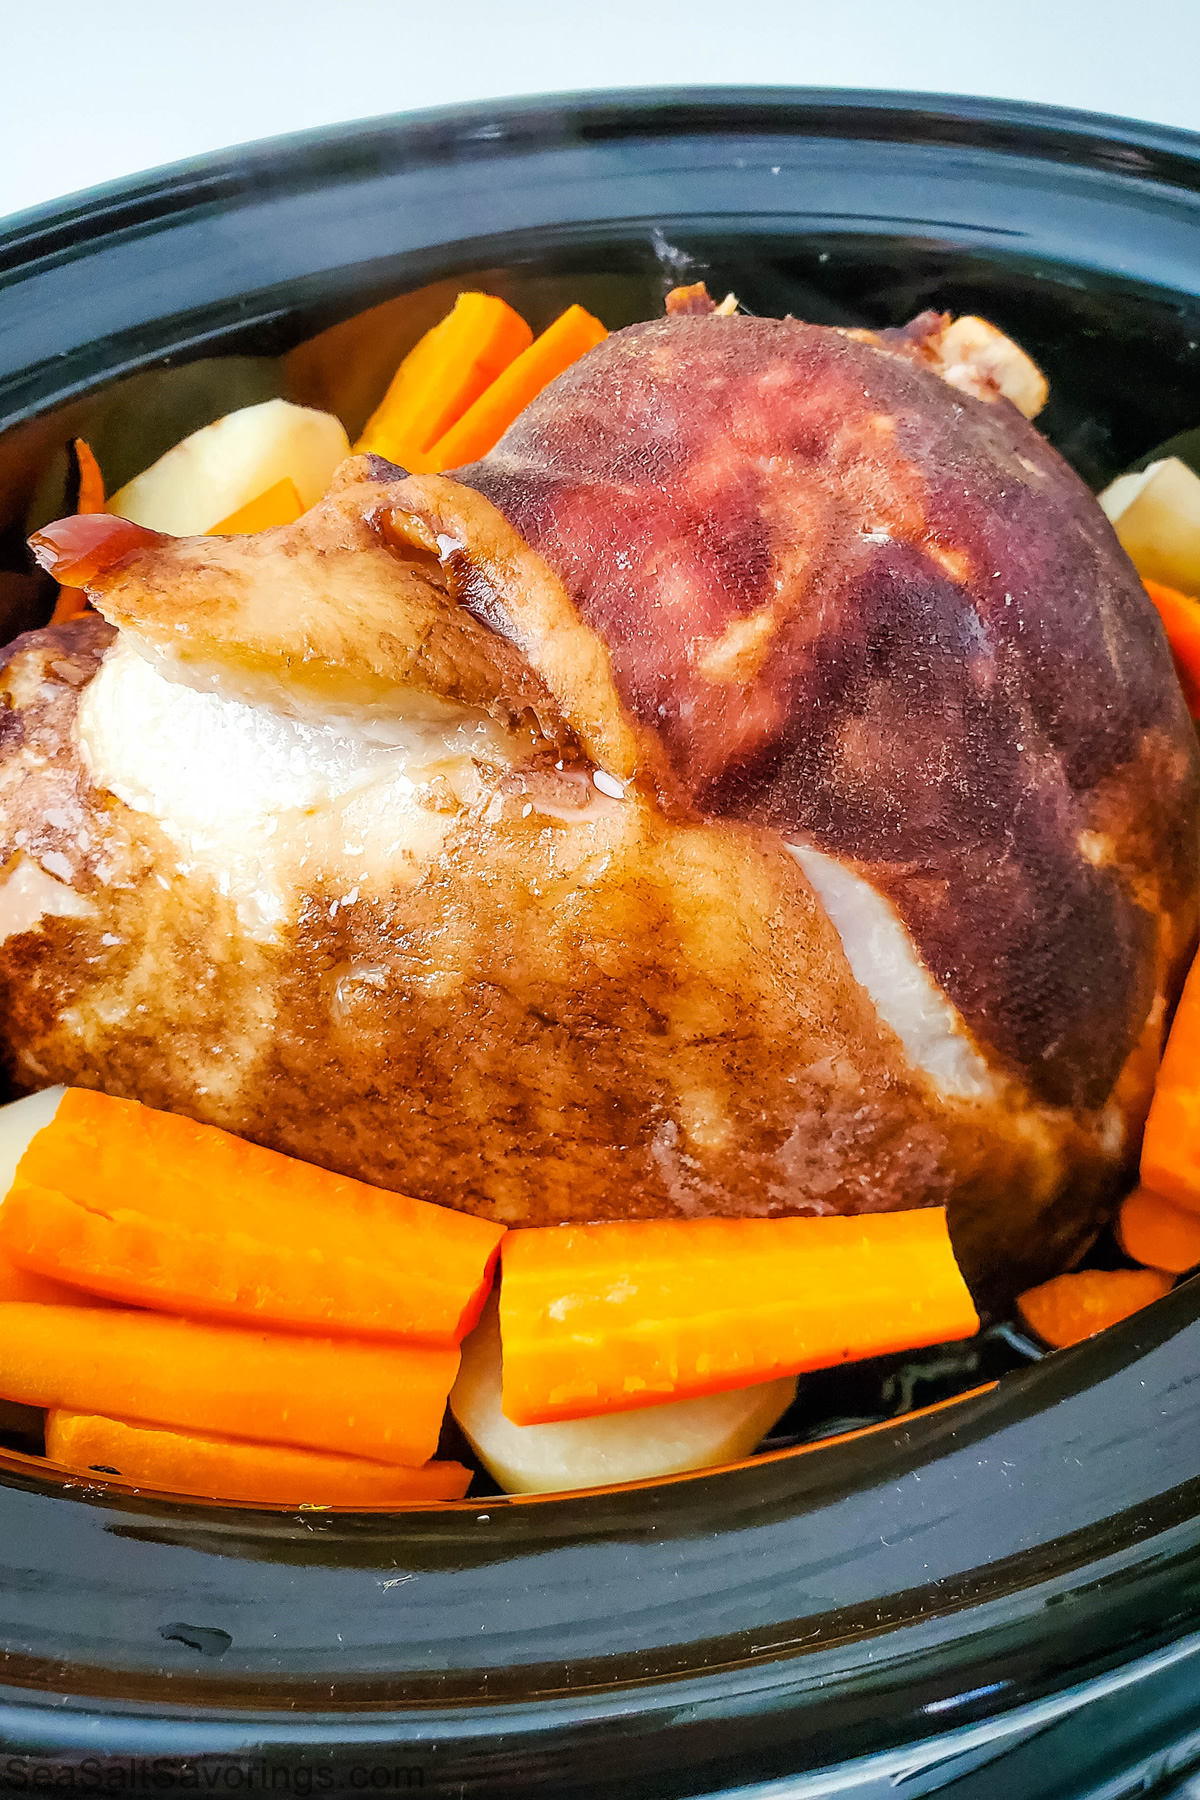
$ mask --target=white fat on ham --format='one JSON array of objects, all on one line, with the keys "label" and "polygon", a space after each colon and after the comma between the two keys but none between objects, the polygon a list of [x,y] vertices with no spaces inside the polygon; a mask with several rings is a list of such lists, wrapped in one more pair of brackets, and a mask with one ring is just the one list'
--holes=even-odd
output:
[{"label": "white fat on ham", "polygon": [[[458,806],[472,802],[519,758],[515,744],[486,716],[414,694],[411,714],[298,716],[180,680],[121,633],[81,698],[77,726],[81,751],[95,783],[157,822],[178,850],[180,875],[208,874],[233,901],[244,931],[268,942],[295,912],[300,893],[324,889],[333,911],[391,891],[407,874],[415,881],[438,852]],[[977,1099],[994,1091],[993,1077],[956,1010],[928,972],[895,908],[851,867],[809,845],[788,845],[840,935],[852,972],[910,1058],[948,1096]],[[21,860],[0,891],[0,931],[23,929],[47,911],[79,915],[88,904],[35,864]],[[589,783],[586,791],[601,807],[619,804]]]},{"label": "white fat on ham", "polygon": [[789,849],[816,892],[841,939],[853,976],[869,995],[881,1020],[895,1032],[913,1065],[926,1072],[944,1095],[971,1100],[992,1093],[995,1081],[957,1011],[927,970],[906,928],[891,903],[855,871],[836,858],[805,845],[790,844]]},{"label": "white fat on ham", "polygon": [[246,933],[268,941],[294,912],[298,894],[323,888],[333,909],[391,891],[408,870],[414,880],[439,850],[457,809],[482,793],[481,771],[507,767],[514,755],[503,731],[483,715],[423,698],[412,716],[302,717],[175,680],[122,633],[82,696],[76,723],[81,751],[93,780],[134,810],[155,819],[178,850],[180,875],[208,874],[233,901]]}]

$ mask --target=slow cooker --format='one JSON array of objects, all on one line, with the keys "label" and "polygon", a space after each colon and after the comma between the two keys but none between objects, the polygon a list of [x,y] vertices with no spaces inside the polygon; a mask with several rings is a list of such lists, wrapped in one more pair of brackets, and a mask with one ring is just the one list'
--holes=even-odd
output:
[{"label": "slow cooker", "polygon": [[[111,1483],[64,1483],[31,1453],[19,1415],[0,1418],[0,1785],[5,1791],[371,1793],[664,1797],[959,1796],[1044,1800],[1194,1793],[1187,1771],[1200,1767],[1200,1281],[1095,1339],[1039,1360],[1002,1330],[968,1354],[890,1375],[894,1417],[802,1383],[798,1429],[738,1466],[655,1483],[541,1500],[487,1495],[425,1511],[357,1514],[185,1503]],[[749,310],[835,324],[896,325],[926,307],[984,313],[1030,348],[1052,381],[1042,429],[1094,486],[1200,419],[1200,136],[1042,108],[896,94],[759,89],[603,94],[454,109],[310,133],[146,175],[11,219],[0,236],[0,619],[4,639],[45,618],[49,597],[24,556],[25,532],[63,509],[66,438],[87,436],[113,485],[230,408],[278,394],[337,412],[354,435],[401,357],[466,281],[512,300],[536,331],[574,299],[615,327],[652,314],[681,279],[735,291]]]}]

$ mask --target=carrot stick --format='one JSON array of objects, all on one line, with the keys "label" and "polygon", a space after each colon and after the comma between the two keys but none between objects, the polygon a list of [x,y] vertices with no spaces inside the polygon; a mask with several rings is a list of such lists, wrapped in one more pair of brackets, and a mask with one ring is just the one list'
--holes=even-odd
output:
[{"label": "carrot stick", "polygon": [[1017,1307],[1024,1322],[1052,1348],[1063,1348],[1078,1343],[1129,1316],[1167,1293],[1173,1285],[1173,1276],[1155,1269],[1107,1271],[1089,1270],[1059,1276],[1018,1296]]},{"label": "carrot stick", "polygon": [[425,333],[400,363],[380,404],[370,418],[352,449],[355,454],[368,453],[387,454],[380,446],[386,444],[399,444],[402,434],[408,442],[414,441],[414,432],[410,424],[412,397],[440,357],[454,309]]},{"label": "carrot stick", "polygon": [[[75,514],[99,515],[105,511],[104,481],[98,463],[88,443],[81,438],[75,438],[69,448],[69,456],[74,460],[73,479],[68,481],[68,493],[73,484],[77,489]],[[83,614],[88,604],[82,590],[62,583],[51,619],[53,625]]]},{"label": "carrot stick", "polygon": [[35,1135],[18,1163],[13,1187],[0,1210],[0,1248],[23,1268],[129,1303],[251,1325],[269,1323],[309,1331],[410,1338],[435,1346],[454,1346],[476,1322],[489,1286],[502,1226],[343,1177],[244,1141],[211,1126],[84,1089],[67,1089],[51,1122]]},{"label": "carrot stick", "polygon": [[1200,717],[1200,600],[1158,582],[1143,578],[1143,585],[1159,612],[1174,658],[1184,694],[1193,717]]},{"label": "carrot stick", "polygon": [[284,477],[210,528],[205,535],[230,535],[251,534],[291,523],[300,518],[305,510],[301,496],[293,480]]},{"label": "carrot stick", "polygon": [[21,1268],[6,1255],[0,1252],[0,1301],[25,1301],[44,1304],[74,1305],[97,1308],[107,1308],[109,1301]]},{"label": "carrot stick", "polygon": [[502,300],[482,293],[461,293],[448,317],[426,335],[400,365],[386,394],[355,446],[356,451],[376,453],[410,470],[428,468],[423,455],[533,340],[528,324]]},{"label": "carrot stick", "polygon": [[84,590],[65,585],[60,586],[50,623],[56,625],[82,615],[87,609],[87,599]]},{"label": "carrot stick", "polygon": [[78,496],[75,512],[79,514],[102,514],[105,510],[106,500],[103,476],[96,458],[89,444],[83,438],[75,438],[72,443],[78,470]]},{"label": "carrot stick", "polygon": [[1200,1217],[1140,1185],[1123,1202],[1117,1221],[1117,1236],[1123,1250],[1131,1259],[1152,1268],[1180,1275],[1200,1263]]},{"label": "carrot stick", "polygon": [[472,1473],[455,1462],[430,1462],[419,1468],[406,1468],[356,1457],[187,1433],[55,1408],[47,1414],[45,1432],[46,1458],[73,1470],[111,1472],[141,1486],[205,1498],[271,1503],[278,1505],[389,1505],[459,1499],[466,1491]]},{"label": "carrot stick", "polygon": [[1193,964],[1176,1011],[1156,1081],[1143,1139],[1140,1170],[1142,1184],[1187,1210],[1200,1213],[1200,957]]},{"label": "carrot stick", "polygon": [[608,335],[603,325],[581,307],[573,304],[512,362],[430,448],[425,469],[436,471],[461,467],[487,454],[526,406],[559,375]]},{"label": "carrot stick", "polygon": [[142,1312],[13,1302],[0,1303],[0,1397],[39,1406],[104,1414],[195,1431],[339,1452],[412,1467],[432,1458],[459,1360],[458,1351],[244,1330]]},{"label": "carrot stick", "polygon": [[625,1410],[732,1389],[858,1358],[970,1336],[979,1320],[955,1262],[942,1208],[866,1216],[652,1222],[509,1231],[503,1243],[500,1300],[504,1414],[516,1425],[530,1425]]}]

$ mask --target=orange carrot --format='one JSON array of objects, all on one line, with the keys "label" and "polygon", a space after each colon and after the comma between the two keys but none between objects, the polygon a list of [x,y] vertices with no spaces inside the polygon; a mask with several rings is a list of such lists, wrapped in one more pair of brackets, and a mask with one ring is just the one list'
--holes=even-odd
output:
[{"label": "orange carrot", "polygon": [[302,516],[305,509],[298,488],[290,478],[284,477],[249,501],[208,530],[207,535],[233,535],[250,534],[291,523]]},{"label": "orange carrot", "polygon": [[426,464],[428,470],[456,469],[476,460],[491,450],[519,414],[547,385],[608,335],[603,325],[581,307],[573,304],[512,362],[430,448]]},{"label": "orange carrot", "polygon": [[1135,1261],[1152,1268],[1179,1275],[1200,1263],[1200,1216],[1140,1185],[1123,1202],[1117,1221],[1117,1235],[1124,1252]]},{"label": "orange carrot", "polygon": [[736,1388],[845,1361],[969,1336],[979,1328],[976,1312],[954,1259],[942,1208],[865,1216],[651,1222],[513,1230],[503,1240],[500,1300],[503,1412],[514,1424],[527,1425],[620,1411]]},{"label": "orange carrot", "polygon": [[527,323],[506,302],[489,295],[470,292],[460,294],[451,314],[423,338],[404,361],[355,447],[358,452],[374,452],[411,470],[428,467],[423,455],[533,340]]},{"label": "orange carrot", "polygon": [[105,510],[106,500],[103,476],[95,456],[86,440],[77,437],[73,442],[73,448],[78,467],[79,485],[77,504],[75,510],[77,514],[102,514]]},{"label": "orange carrot", "polygon": [[111,1472],[143,1487],[206,1498],[271,1503],[285,1506],[310,1505],[373,1506],[461,1499],[471,1479],[470,1470],[455,1462],[430,1462],[419,1468],[406,1468],[366,1459],[170,1430],[55,1408],[47,1414],[45,1432],[46,1458],[73,1470]]},{"label": "orange carrot", "polygon": [[82,615],[87,609],[87,598],[84,590],[62,584],[60,588],[51,617],[50,623],[56,625]]},{"label": "orange carrot", "polygon": [[219,1129],[89,1090],[67,1089],[51,1122],[34,1136],[19,1162],[12,1190],[0,1210],[0,1248],[23,1268],[126,1302],[197,1316],[282,1325],[308,1331],[409,1338],[436,1346],[455,1345],[476,1322],[488,1289],[503,1226],[367,1185],[246,1142]]},{"label": "orange carrot", "polygon": [[1144,579],[1143,583],[1158,611],[1167,635],[1186,700],[1193,717],[1200,717],[1200,600],[1152,580]]},{"label": "orange carrot", "polygon": [[459,1358],[457,1350],[242,1330],[142,1312],[14,1302],[0,1303],[0,1397],[32,1405],[96,1413],[196,1431],[344,1453],[416,1467],[433,1457]]},{"label": "orange carrot", "polygon": [[73,1305],[103,1309],[111,1305],[107,1300],[21,1268],[6,1255],[0,1252],[0,1301],[25,1301],[43,1304]]},{"label": "orange carrot", "polygon": [[[78,481],[78,491],[75,514],[102,514],[106,508],[103,477],[96,459],[88,443],[80,437],[72,441],[70,453],[74,458]],[[82,590],[62,583],[51,619],[53,625],[83,614],[87,606],[86,597]]]},{"label": "orange carrot", "polygon": [[[438,362],[454,310],[425,333],[400,363],[379,406],[371,416],[353,447],[354,454],[375,452],[385,454],[379,447],[385,443],[398,444],[402,433],[411,443],[416,436],[410,422],[412,397]],[[389,421],[394,421],[394,426],[389,430]]]},{"label": "orange carrot", "polygon": [[1200,957],[1193,964],[1176,1011],[1154,1089],[1143,1140],[1140,1170],[1142,1184],[1192,1212],[1200,1212]]},{"label": "orange carrot", "polygon": [[1120,1270],[1111,1271],[1089,1270],[1061,1275],[1018,1296],[1017,1308],[1026,1325],[1053,1348],[1065,1348],[1091,1337],[1165,1295],[1173,1285],[1173,1276],[1156,1269]]}]

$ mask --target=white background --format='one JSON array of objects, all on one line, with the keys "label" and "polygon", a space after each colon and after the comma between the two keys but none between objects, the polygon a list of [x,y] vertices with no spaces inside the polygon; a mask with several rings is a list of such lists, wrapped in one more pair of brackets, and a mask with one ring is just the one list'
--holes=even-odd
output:
[{"label": "white background", "polygon": [[907,88],[1039,100],[1200,129],[1200,0],[587,0],[232,0],[0,0],[0,54],[5,78],[0,107],[0,215],[155,165],[285,131],[448,102],[589,87],[703,83],[787,83]]}]

